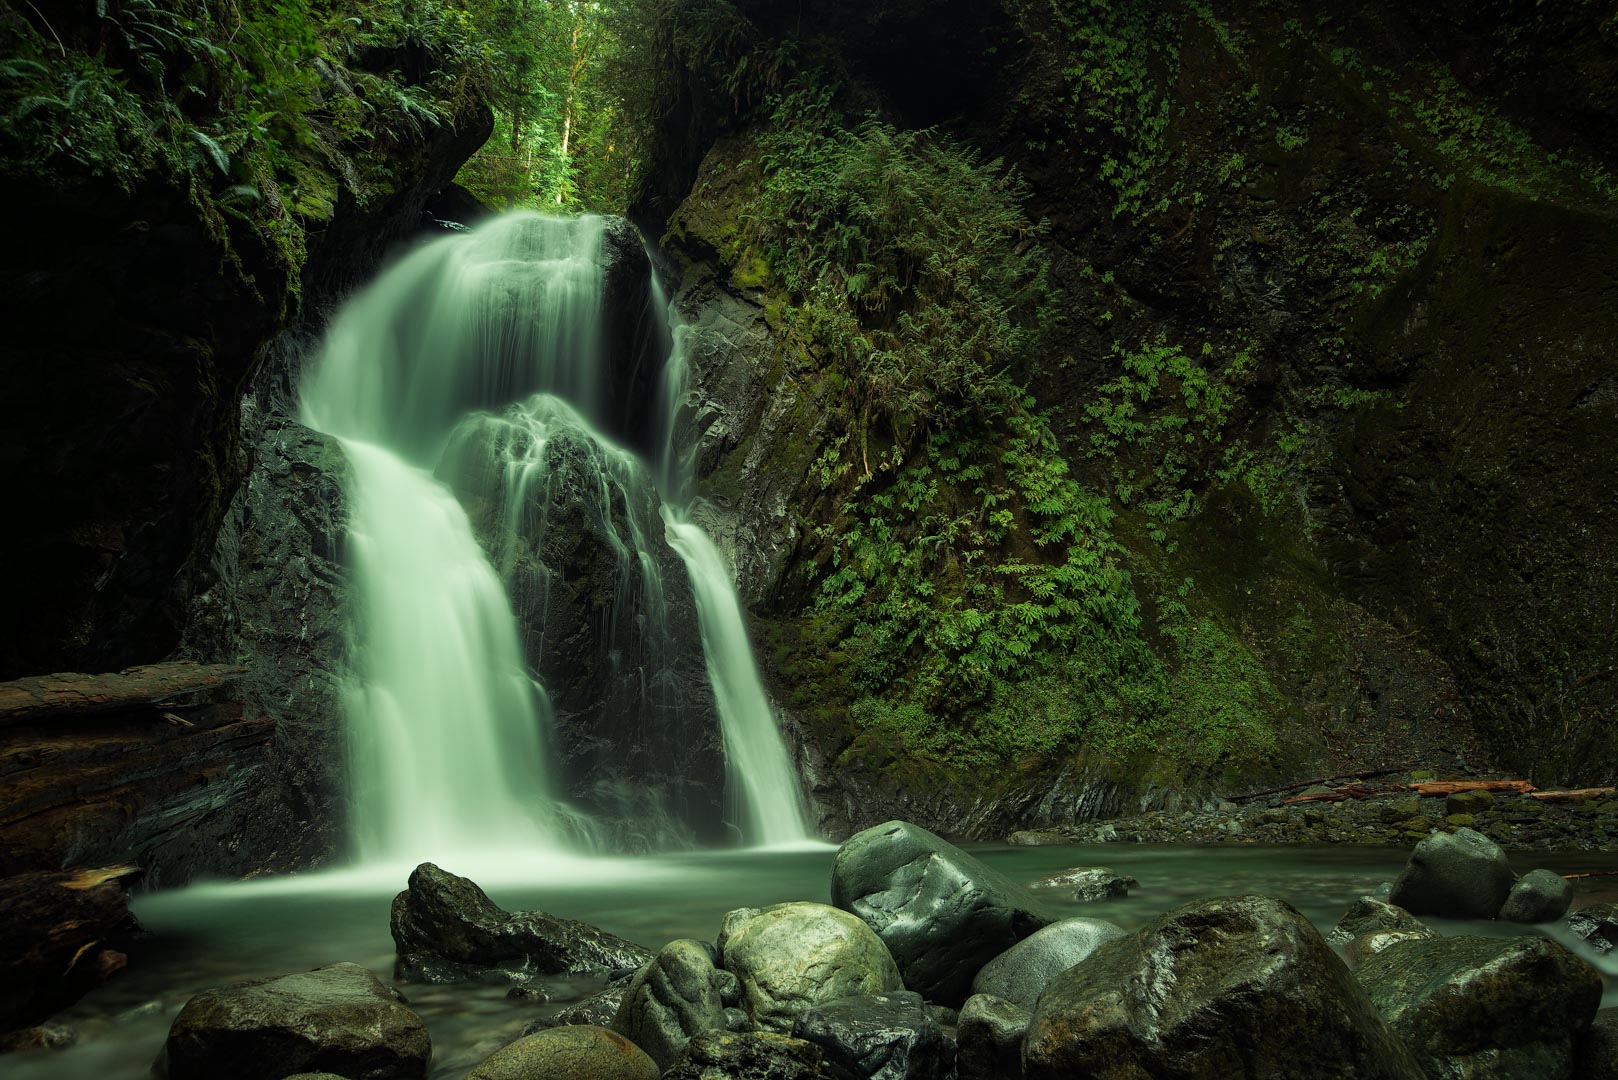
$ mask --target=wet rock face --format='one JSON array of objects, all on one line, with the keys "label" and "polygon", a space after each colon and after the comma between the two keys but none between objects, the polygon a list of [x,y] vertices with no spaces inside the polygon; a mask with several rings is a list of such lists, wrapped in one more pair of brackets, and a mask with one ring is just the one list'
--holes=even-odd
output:
[{"label": "wet rock face", "polygon": [[667,1069],[683,1051],[692,1036],[705,1031],[727,1030],[726,1006],[737,1001],[738,991],[736,976],[716,969],[707,948],[697,941],[677,940],[666,946],[634,976],[611,1027],[639,1046],[663,1069]]},{"label": "wet rock face", "polygon": [[1452,834],[1436,833],[1417,844],[1402,875],[1395,882],[1389,901],[1415,914],[1429,914],[1455,918],[1493,919],[1511,891],[1515,877],[1501,849],[1488,838],[1470,828],[1461,828]]},{"label": "wet rock face", "polygon": [[860,832],[842,844],[833,865],[832,893],[834,904],[859,916],[879,934],[897,962],[906,986],[941,1004],[959,1005],[971,994],[972,980],[984,965],[1023,938],[1054,921],[1054,915],[1029,892],[960,849],[929,832],[907,822],[895,821]]},{"label": "wet rock face", "polygon": [[425,862],[412,873],[407,889],[394,898],[390,928],[398,951],[397,977],[424,982],[451,982],[471,979],[527,982],[535,976],[608,971],[641,965],[652,957],[648,950],[582,922],[558,918],[541,911],[508,912],[496,906],[476,884]]},{"label": "wet rock face", "polygon": [[722,838],[723,747],[691,587],[682,561],[667,542],[658,496],[646,467],[619,448],[599,440],[574,410],[550,398],[537,397],[495,416],[475,413],[456,429],[437,473],[467,509],[478,537],[506,582],[530,664],[541,678],[554,712],[554,735],[563,779],[572,796],[608,827],[619,849],[640,850]]},{"label": "wet rock face", "polygon": [[1618,947],[1618,904],[1608,903],[1599,903],[1580,908],[1568,915],[1565,922],[1569,931],[1581,939],[1597,953],[1606,954]]},{"label": "wet rock face", "polygon": [[675,1064],[663,1074],[663,1080],[819,1080],[832,1076],[822,1065],[823,1055],[820,1048],[801,1040],[770,1032],[737,1033],[705,1033],[693,1037]]},{"label": "wet rock face", "polygon": [[1012,946],[983,967],[972,981],[973,995],[991,995],[1031,1010],[1043,991],[1053,978],[1082,961],[1107,942],[1125,936],[1125,931],[1114,924],[1096,919],[1074,918],[1052,923]]},{"label": "wet rock face", "polygon": [[1013,1003],[989,994],[979,993],[969,998],[959,1014],[957,1030],[957,1067],[959,1080],[1017,1080],[1023,1075],[1021,1047],[1031,1017],[1029,1013]]},{"label": "wet rock face", "polygon": [[1110,942],[1053,981],[1037,1003],[1023,1049],[1028,1080],[1053,1080],[1074,1076],[1173,1076],[1205,1080],[1265,1077],[1418,1080],[1422,1072],[1323,938],[1291,906],[1263,896],[1199,901],[1162,916],[1136,934]]},{"label": "wet rock face", "polygon": [[864,1080],[944,1080],[949,1075],[955,1055],[953,1043],[927,1009],[920,995],[908,990],[847,998],[811,1007],[797,1018],[792,1034],[821,1048],[833,1074]]},{"label": "wet rock face", "polygon": [[[1079,867],[1060,872],[1030,883],[1029,888],[1033,890],[1053,890],[1080,902],[1091,902],[1126,897],[1131,889],[1141,887],[1138,880],[1118,873],[1107,867]],[[1037,837],[1045,834],[1014,833],[1010,842],[1018,843],[1015,837]],[[1021,843],[1025,846],[1040,846],[1038,842],[1030,843],[1025,839]]]},{"label": "wet rock face", "polygon": [[1363,961],[1354,975],[1398,1034],[1421,1056],[1428,1075],[1443,1080],[1503,1080],[1531,1076],[1548,1080],[1570,1080],[1573,1076],[1573,1054],[1597,1010],[1601,996],[1601,977],[1592,967],[1555,942],[1544,938],[1444,937],[1396,944]]},{"label": "wet rock face", "polygon": [[759,1029],[788,1034],[799,1015],[810,1007],[848,997],[903,989],[898,969],[884,944],[866,924],[846,912],[820,904],[794,901],[753,912],[743,909],[735,919],[727,919],[726,932],[720,944],[722,966],[740,980],[740,1003]]},{"label": "wet rock face", "polygon": [[366,969],[345,963],[301,973],[243,983],[204,992],[189,1000],[174,1022],[159,1064],[170,1080],[211,1080],[225,1075],[250,1080],[274,1080],[298,1072],[331,1072],[355,1080],[411,1080],[425,1076],[432,1052],[425,1025]]},{"label": "wet rock face", "polygon": [[1349,909],[1327,935],[1327,940],[1332,944],[1342,946],[1367,933],[1381,931],[1412,932],[1431,932],[1405,909],[1372,896],[1361,896]]}]

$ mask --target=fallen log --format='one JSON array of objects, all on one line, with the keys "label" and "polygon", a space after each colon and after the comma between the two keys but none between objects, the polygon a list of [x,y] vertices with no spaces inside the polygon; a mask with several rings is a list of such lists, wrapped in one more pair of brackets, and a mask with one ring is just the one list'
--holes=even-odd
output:
[{"label": "fallen log", "polygon": [[1395,767],[1384,767],[1358,772],[1344,773],[1291,783],[1278,787],[1228,796],[1226,801],[1241,802],[1321,784],[1327,784],[1337,780],[1362,780],[1409,771],[1405,765]]},{"label": "fallen log", "polygon": [[26,678],[0,684],[0,724],[91,714],[154,705],[184,694],[225,685],[247,674],[246,667],[224,664],[205,665],[187,660],[131,668],[111,674],[60,673]]},{"label": "fallen log", "polygon": [[1611,795],[1618,793],[1618,787],[1594,787],[1581,789],[1530,792],[1530,797],[1538,801],[1548,803],[1572,803],[1581,802],[1586,799]]},{"label": "fallen log", "polygon": [[1300,795],[1281,800],[1283,805],[1287,805],[1310,802],[1335,802],[1350,799],[1363,799],[1394,796],[1405,794],[1406,789],[1398,786],[1380,785],[1375,786],[1355,784],[1340,787],[1328,792],[1320,792]]},{"label": "fallen log", "polygon": [[141,929],[128,907],[128,880],[141,872],[135,867],[122,865],[99,868],[76,868],[65,871],[26,873],[0,879],[0,1026],[1,1031],[37,1024],[69,1005],[124,966],[127,960],[118,947]]},{"label": "fallen log", "polygon": [[1530,793],[1535,790],[1534,785],[1525,780],[1479,780],[1477,781],[1434,781],[1413,783],[1408,786],[1419,795],[1428,796],[1445,795],[1469,791],[1477,791]]}]

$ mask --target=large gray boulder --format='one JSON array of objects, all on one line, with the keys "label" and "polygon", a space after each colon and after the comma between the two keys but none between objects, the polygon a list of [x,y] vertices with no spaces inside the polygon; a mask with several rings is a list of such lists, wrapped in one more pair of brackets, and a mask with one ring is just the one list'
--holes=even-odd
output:
[{"label": "large gray boulder", "polygon": [[709,1032],[694,1036],[673,1066],[664,1075],[662,1080],[824,1080],[832,1075],[822,1066],[823,1054],[820,1048],[801,1040],[770,1032],[754,1032],[735,1034]]},{"label": "large gray boulder", "polygon": [[761,1029],[789,1034],[798,1016],[812,1006],[844,998],[904,989],[899,972],[886,946],[864,922],[842,910],[817,903],[791,902],[762,909],[741,920],[727,919],[720,964],[740,981],[740,1005]]},{"label": "large gray boulder", "polygon": [[908,990],[852,997],[810,1007],[798,1017],[792,1034],[821,1048],[833,1073],[854,1080],[946,1080],[955,1060],[955,1047],[918,994]]},{"label": "large gray boulder", "polygon": [[1056,920],[1056,915],[1030,892],[934,834],[904,821],[892,821],[857,833],[842,844],[834,860],[832,883],[833,904],[859,916],[882,937],[903,975],[906,986],[934,1001],[958,1007],[969,996],[973,978],[985,964],[1020,940]]},{"label": "large gray boulder", "polygon": [[465,1080],[659,1080],[661,1070],[649,1056],[617,1032],[594,1026],[563,1026],[520,1038],[495,1052],[468,1073]]},{"label": "large gray boulder", "polygon": [[975,995],[990,994],[1029,1009],[1033,1008],[1039,996],[1054,977],[1084,960],[1106,942],[1126,935],[1122,928],[1106,921],[1086,918],[1074,918],[1052,923],[1019,942],[986,964],[974,978],[972,988]]},{"label": "large gray boulder", "polygon": [[1539,868],[1524,875],[1512,887],[1498,915],[1501,920],[1533,924],[1555,921],[1563,916],[1571,905],[1573,891],[1571,883],[1552,871]]},{"label": "large gray boulder", "polygon": [[1556,942],[1540,937],[1498,938],[1464,936],[1434,938],[1397,944],[1363,961],[1354,974],[1395,1030],[1420,1057],[1432,1080],[1572,1080],[1573,1052],[1599,1006],[1602,988],[1599,973]]},{"label": "large gray boulder", "polygon": [[1361,896],[1344,914],[1327,935],[1328,942],[1334,945],[1343,946],[1367,933],[1385,931],[1412,933],[1432,932],[1403,908],[1372,896]]},{"label": "large gray boulder", "polygon": [[390,925],[397,950],[396,977],[433,984],[469,980],[499,980],[522,984],[542,975],[577,974],[640,967],[653,955],[642,947],[583,922],[555,917],[542,911],[508,912],[498,907],[474,882],[444,871],[432,863],[423,863],[411,874],[407,889],[394,897]]},{"label": "large gray boulder", "polygon": [[1023,1060],[1028,1080],[1062,1080],[1085,1076],[1228,1080],[1270,1078],[1321,1080],[1420,1080],[1421,1070],[1327,943],[1306,919],[1284,902],[1263,896],[1198,901],[1168,913],[1134,934],[1105,943],[1080,964],[1056,977],[1038,1001],[1025,1039]]},{"label": "large gray boulder", "polygon": [[1031,1018],[1029,1012],[1009,1001],[981,992],[970,997],[960,1011],[957,1027],[957,1080],[1017,1080],[1023,1076],[1021,1046]]},{"label": "large gray boulder", "polygon": [[354,1080],[402,1080],[426,1076],[432,1048],[423,1022],[362,966],[344,963],[300,973],[251,981],[205,991],[189,1000],[173,1023],[157,1067],[172,1080],[276,1080],[299,1072],[332,1072]]},{"label": "large gray boulder", "polygon": [[645,1051],[663,1069],[669,1068],[684,1049],[691,1036],[706,1031],[721,1031],[727,1029],[726,1005],[737,1000],[737,979],[733,974],[715,968],[706,946],[694,940],[677,940],[664,947],[653,960],[639,970],[631,982],[611,1026]]},{"label": "large gray boulder", "polygon": [[1452,918],[1493,919],[1500,910],[1513,885],[1514,876],[1503,852],[1492,840],[1470,828],[1460,828],[1454,834],[1435,833],[1418,843],[1388,900],[1414,914],[1429,914]]}]

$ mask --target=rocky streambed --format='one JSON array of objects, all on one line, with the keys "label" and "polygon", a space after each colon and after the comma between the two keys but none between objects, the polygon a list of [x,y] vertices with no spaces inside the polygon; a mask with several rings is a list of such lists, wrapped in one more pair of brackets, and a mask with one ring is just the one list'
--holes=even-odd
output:
[{"label": "rocky streambed", "polygon": [[[1088,866],[1039,875],[1009,874],[915,826],[893,821],[853,836],[826,865],[815,855],[822,888],[792,879],[806,899],[726,910],[718,903],[680,916],[692,936],[634,942],[584,920],[498,907],[474,882],[428,863],[416,868],[391,905],[392,971],[339,962],[228,983],[190,995],[165,1029],[159,1066],[171,1077],[464,1077],[470,1080],[543,1080],[554,1077],[916,1078],[1119,1076],[1163,1077],[1600,1077],[1618,1074],[1618,1031],[1599,1013],[1604,978],[1589,961],[1618,940],[1618,909],[1547,871],[1516,876],[1499,847],[1472,830],[1430,836],[1407,860],[1378,863],[1393,881],[1362,876],[1359,900],[1340,901],[1336,923],[1261,892],[1194,899],[1147,914],[1128,896],[1168,892],[1141,863],[1121,862],[1127,874]],[[471,1002],[502,1021],[476,1045],[436,1046],[446,1002]],[[650,871],[633,889],[640,904],[681,908],[688,900]],[[757,894],[735,877],[731,894],[744,902]],[[44,1051],[9,1059],[20,1066],[51,1059]],[[1003,868],[1009,853],[982,852]]]}]

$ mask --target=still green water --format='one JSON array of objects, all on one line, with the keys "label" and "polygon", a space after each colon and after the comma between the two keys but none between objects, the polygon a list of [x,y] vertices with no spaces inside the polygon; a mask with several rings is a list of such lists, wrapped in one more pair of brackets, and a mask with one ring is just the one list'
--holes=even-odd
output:
[{"label": "still green water", "polygon": [[[131,950],[129,969],[58,1019],[78,1029],[79,1043],[68,1050],[0,1058],[0,1074],[20,1080],[131,1080],[146,1076],[173,1018],[191,995],[208,987],[345,961],[361,963],[389,981],[394,956],[388,920],[390,899],[403,887],[408,866],[220,885],[202,885],[144,896],[134,906],[150,935]],[[543,860],[526,866],[509,859],[488,865],[444,867],[474,878],[504,908],[536,908],[587,921],[653,948],[678,937],[713,940],[725,910],[802,899],[829,902],[830,846],[789,850],[710,852],[640,859]],[[1262,893],[1285,898],[1324,931],[1355,898],[1398,874],[1407,852],[1347,847],[1108,845],[1034,848],[976,847],[973,852],[1014,880],[1028,881],[1071,866],[1104,865],[1139,879],[1142,887],[1127,899],[1087,904],[1055,902],[1068,913],[1105,918],[1133,928],[1186,901],[1207,896]],[[549,1005],[507,998],[503,986],[402,987],[428,1026],[436,1049],[432,1078],[456,1078],[534,1019],[598,988],[598,982],[557,980]],[[1519,873],[1540,865],[1565,873],[1618,867],[1613,856],[1563,855],[1512,859]],[[1618,877],[1577,881],[1576,904],[1618,899]],[[1450,924],[1445,932],[1522,933],[1531,930],[1487,924]]]}]

